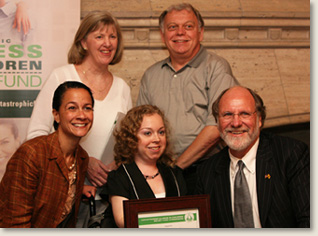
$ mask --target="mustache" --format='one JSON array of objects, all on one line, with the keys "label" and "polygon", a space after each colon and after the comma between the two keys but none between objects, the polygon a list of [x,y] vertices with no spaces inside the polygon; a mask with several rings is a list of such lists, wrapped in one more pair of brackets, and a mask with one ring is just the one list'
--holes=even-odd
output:
[{"label": "mustache", "polygon": [[242,132],[240,133],[247,132],[250,130],[246,128],[242,129],[241,127],[240,129],[234,128],[227,128],[223,131],[228,132],[235,132],[239,133]]}]

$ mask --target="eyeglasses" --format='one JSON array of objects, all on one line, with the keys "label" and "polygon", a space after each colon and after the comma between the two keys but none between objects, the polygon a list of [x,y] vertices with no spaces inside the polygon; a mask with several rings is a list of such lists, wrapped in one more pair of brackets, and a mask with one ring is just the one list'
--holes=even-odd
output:
[{"label": "eyeglasses", "polygon": [[221,118],[224,120],[230,121],[228,120],[233,120],[235,115],[239,115],[237,116],[242,120],[247,120],[251,118],[253,114],[257,112],[258,111],[251,112],[253,113],[247,112],[243,112],[245,111],[238,113],[225,112],[225,113],[220,115],[220,119]]}]

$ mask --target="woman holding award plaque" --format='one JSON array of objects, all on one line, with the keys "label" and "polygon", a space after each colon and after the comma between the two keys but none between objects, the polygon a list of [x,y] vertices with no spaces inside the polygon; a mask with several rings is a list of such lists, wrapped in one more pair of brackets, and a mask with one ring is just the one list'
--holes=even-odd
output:
[{"label": "woman holding award plaque", "polygon": [[167,121],[164,115],[156,106],[147,105],[143,105],[131,109],[123,119],[120,124],[119,129],[114,132],[116,143],[114,149],[116,164],[121,164],[118,169],[109,173],[108,180],[102,192],[101,196],[106,199],[109,199],[112,206],[112,210],[117,227],[124,227],[123,201],[130,199],[161,198],[163,197],[182,196],[186,194],[186,186],[182,174],[182,170],[174,165],[173,154],[171,150],[169,138],[170,132]]}]

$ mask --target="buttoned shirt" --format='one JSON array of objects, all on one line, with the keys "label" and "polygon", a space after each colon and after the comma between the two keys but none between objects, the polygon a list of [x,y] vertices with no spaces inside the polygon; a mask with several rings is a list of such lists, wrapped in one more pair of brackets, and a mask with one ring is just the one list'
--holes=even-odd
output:
[{"label": "buttoned shirt", "polygon": [[[68,171],[62,151],[59,144],[57,132],[46,136],[41,136],[25,142],[16,152],[8,162],[6,172],[0,184],[0,227],[4,228],[13,227],[25,227],[52,228],[57,227],[63,218],[61,214],[65,214],[65,206],[69,188]],[[88,163],[88,154],[78,145],[75,156],[77,164],[76,170],[77,174],[76,184],[75,209],[75,213],[66,227],[75,227],[76,218],[82,194],[84,181]]]},{"label": "buttoned shirt", "polygon": [[212,113],[212,105],[222,91],[225,89],[238,84],[232,73],[229,63],[223,58],[213,53],[209,53],[202,45],[200,50],[194,58],[186,65],[178,71],[174,70],[169,58],[159,62],[147,69],[142,78],[137,105],[149,104],[158,106],[165,114],[172,128],[173,141],[177,155],[181,155],[184,151],[193,141],[205,126],[217,125]]},{"label": "buttoned shirt", "polygon": [[245,156],[241,159],[239,159],[232,155],[230,151],[229,150],[229,154],[231,161],[230,168],[230,172],[231,194],[232,206],[233,216],[234,214],[234,183],[236,174],[238,170],[238,166],[237,164],[239,160],[242,160],[245,165],[245,167],[243,170],[244,173],[248,184],[250,194],[252,202],[253,213],[254,227],[257,228],[261,228],[261,225],[259,215],[258,203],[256,183],[256,156],[259,143],[259,137],[253,146]]}]

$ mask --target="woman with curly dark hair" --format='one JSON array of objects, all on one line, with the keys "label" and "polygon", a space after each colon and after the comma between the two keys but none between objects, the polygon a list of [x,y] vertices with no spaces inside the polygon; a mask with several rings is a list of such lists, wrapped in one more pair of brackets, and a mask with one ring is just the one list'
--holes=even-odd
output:
[{"label": "woman with curly dark hair", "polygon": [[174,165],[173,154],[170,141],[170,131],[168,123],[162,111],[155,106],[147,105],[143,105],[131,109],[123,119],[120,124],[120,128],[114,132],[116,143],[114,149],[116,163],[121,166],[117,170],[113,171],[109,174],[107,183],[101,196],[110,200],[115,221],[118,227],[124,227],[123,201],[130,199],[159,198],[164,197],[181,196],[186,194],[186,186],[182,174],[182,170]]}]

